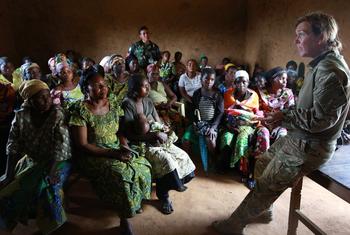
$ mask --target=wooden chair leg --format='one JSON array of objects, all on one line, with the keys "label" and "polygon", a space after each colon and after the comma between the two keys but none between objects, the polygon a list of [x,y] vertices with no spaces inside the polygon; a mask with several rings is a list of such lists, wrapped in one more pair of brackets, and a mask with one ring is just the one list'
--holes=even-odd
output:
[{"label": "wooden chair leg", "polygon": [[290,235],[296,235],[296,233],[298,225],[298,217],[296,211],[300,209],[301,196],[301,192],[302,188],[303,178],[301,177],[299,181],[297,183],[292,189],[291,194],[290,204],[289,213],[288,226],[288,230],[287,234]]}]

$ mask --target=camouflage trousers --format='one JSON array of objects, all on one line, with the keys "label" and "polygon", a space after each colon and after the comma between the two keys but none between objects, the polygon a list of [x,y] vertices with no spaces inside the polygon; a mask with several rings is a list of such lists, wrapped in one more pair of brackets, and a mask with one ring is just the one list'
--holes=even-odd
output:
[{"label": "camouflage trousers", "polygon": [[269,150],[257,157],[257,161],[254,170],[256,182],[256,186],[245,198],[231,216],[243,223],[257,217],[263,213],[271,210],[273,202],[289,187],[293,186],[300,178],[318,168],[332,157],[335,149],[335,142],[329,143],[310,141],[294,138],[287,135],[278,139],[269,149]]}]

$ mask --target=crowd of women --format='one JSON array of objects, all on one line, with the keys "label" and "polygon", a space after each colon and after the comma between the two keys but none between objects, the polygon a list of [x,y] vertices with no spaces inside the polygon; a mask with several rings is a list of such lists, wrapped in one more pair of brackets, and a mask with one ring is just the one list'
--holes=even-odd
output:
[{"label": "crowd of women", "polygon": [[279,127],[273,129],[260,120],[264,113],[287,109],[293,106],[303,77],[298,75],[292,61],[287,68],[277,67],[265,72],[257,65],[252,76],[240,66],[225,58],[221,65],[210,67],[206,56],[201,57],[199,65],[195,59],[188,60],[186,64],[181,63],[182,52],[175,52],[175,62],[170,62],[170,51],[160,52],[158,46],[149,40],[148,27],[142,27],[139,32],[141,40],[132,45],[126,58],[117,53],[104,57],[99,64],[87,57],[78,60],[73,52],[58,53],[47,61],[51,74],[42,77],[40,66],[28,57],[24,58],[23,64],[17,70],[7,57],[0,57],[0,88],[1,154],[8,157],[1,160],[4,174],[0,183],[0,228],[12,230],[18,222],[22,223],[34,217],[41,232],[48,235],[67,221],[63,205],[63,186],[73,168],[89,179],[98,197],[114,206],[119,215],[122,234],[133,234],[128,218],[142,212],[142,201],[150,199],[152,182],[156,183],[156,194],[160,202],[160,212],[170,215],[175,209],[169,197],[169,190],[184,192],[188,187],[184,185],[194,178],[195,165],[192,160],[194,156],[200,154],[205,171],[223,171],[235,167],[250,188],[254,187],[253,167],[255,158],[269,148],[271,142],[286,134],[286,129]]}]

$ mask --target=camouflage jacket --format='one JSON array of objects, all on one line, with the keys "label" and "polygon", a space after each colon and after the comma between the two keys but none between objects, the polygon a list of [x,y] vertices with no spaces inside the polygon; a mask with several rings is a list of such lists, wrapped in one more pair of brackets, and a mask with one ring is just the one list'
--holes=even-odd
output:
[{"label": "camouflage jacket", "polygon": [[132,54],[137,57],[140,67],[144,69],[150,64],[156,63],[161,57],[159,47],[154,43],[150,41],[147,45],[141,40],[131,45],[129,49],[129,54]]},{"label": "camouflage jacket", "polygon": [[284,111],[284,118],[282,125],[288,129],[289,135],[299,138],[309,140],[330,143],[334,141],[339,137],[344,124],[349,107],[350,93],[350,74],[349,69],[345,61],[339,52],[330,50],[320,55],[309,63],[309,71],[304,80],[304,83],[300,91],[298,101],[294,108]]}]

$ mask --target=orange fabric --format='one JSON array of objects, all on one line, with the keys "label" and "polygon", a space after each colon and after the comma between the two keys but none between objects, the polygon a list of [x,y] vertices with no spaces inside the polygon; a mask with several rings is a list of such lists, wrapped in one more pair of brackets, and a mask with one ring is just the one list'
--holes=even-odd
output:
[{"label": "orange fabric", "polygon": [[[259,98],[258,94],[254,91],[250,89],[247,90],[251,93],[253,94],[246,100],[240,102],[240,106],[246,110],[249,110],[254,112],[254,113],[259,110]],[[226,111],[230,106],[231,106],[236,104],[236,100],[233,95],[233,94],[235,90],[234,88],[229,88],[224,94],[224,106]]]},{"label": "orange fabric", "polygon": [[4,84],[0,83],[0,122],[4,121],[13,111],[14,105],[16,98],[16,94],[14,89],[9,82],[9,84]]}]

